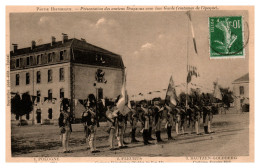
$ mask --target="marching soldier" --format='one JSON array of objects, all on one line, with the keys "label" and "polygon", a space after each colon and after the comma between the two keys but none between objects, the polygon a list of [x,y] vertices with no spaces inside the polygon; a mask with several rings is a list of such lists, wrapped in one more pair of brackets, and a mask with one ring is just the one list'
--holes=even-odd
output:
[{"label": "marching soldier", "polygon": [[83,113],[82,116],[82,120],[84,124],[86,139],[86,141],[88,141],[90,147],[91,153],[96,153],[101,151],[97,150],[95,145],[96,141],[96,134],[97,124],[96,113],[95,113],[93,108],[87,105],[86,109]]},{"label": "marching soldier", "polygon": [[199,131],[200,122],[201,114],[199,107],[196,105],[194,105],[194,114],[195,126],[195,130],[197,135],[201,135],[201,133]]},{"label": "marching soldier", "polygon": [[183,104],[181,104],[180,111],[180,127],[183,135],[184,134],[185,134],[186,127],[187,121],[187,116],[185,110],[185,108]]},{"label": "marching soldier", "polygon": [[65,153],[69,153],[72,151],[68,150],[68,148],[69,140],[72,129],[71,124],[73,120],[72,114],[70,112],[69,104],[69,100],[67,99],[63,99],[60,106],[59,126],[61,131],[60,130],[61,135],[61,139],[63,148],[63,152]]}]

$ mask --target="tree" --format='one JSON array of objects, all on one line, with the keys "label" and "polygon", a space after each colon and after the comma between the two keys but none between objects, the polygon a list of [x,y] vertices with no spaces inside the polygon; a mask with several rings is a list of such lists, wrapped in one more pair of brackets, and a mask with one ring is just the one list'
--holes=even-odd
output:
[{"label": "tree", "polygon": [[14,115],[19,116],[19,121],[20,121],[19,125],[22,125],[22,116],[28,114],[30,114],[33,109],[33,102],[32,102],[29,94],[28,93],[24,93],[23,95],[22,93],[22,99],[17,93],[11,100],[11,113],[16,114]]},{"label": "tree", "polygon": [[228,89],[230,88],[226,88],[220,87],[221,94],[223,95],[222,98],[223,96],[222,100],[224,105],[228,108],[230,107],[230,103],[233,103],[234,101],[233,97],[232,96],[233,92]]}]

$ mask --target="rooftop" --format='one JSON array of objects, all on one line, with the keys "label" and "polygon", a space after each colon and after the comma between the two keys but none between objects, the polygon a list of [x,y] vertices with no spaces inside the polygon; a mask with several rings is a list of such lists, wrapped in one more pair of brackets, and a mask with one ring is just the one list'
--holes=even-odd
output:
[{"label": "rooftop", "polygon": [[239,83],[249,83],[249,73],[246,74],[239,78],[233,81],[232,84]]}]

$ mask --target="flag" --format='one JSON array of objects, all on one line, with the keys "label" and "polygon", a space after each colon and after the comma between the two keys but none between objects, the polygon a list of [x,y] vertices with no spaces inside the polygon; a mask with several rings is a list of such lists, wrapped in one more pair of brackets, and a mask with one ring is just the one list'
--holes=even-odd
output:
[{"label": "flag", "polygon": [[192,76],[199,77],[199,73],[197,71],[197,67],[188,65],[188,70],[187,79],[187,83],[190,83],[192,78]]},{"label": "flag", "polygon": [[124,75],[124,79],[121,91],[121,94],[119,99],[117,103],[116,104],[117,108],[121,114],[125,115],[132,110],[129,109],[129,107],[127,107],[128,101],[126,87],[126,75]]},{"label": "flag", "polygon": [[222,97],[220,89],[218,84],[217,81],[214,85],[213,97],[218,98],[216,99],[222,100]]},{"label": "flag", "polygon": [[186,13],[188,17],[190,22],[192,35],[194,47],[195,53],[198,54],[197,49],[195,37],[194,32],[192,21],[190,13],[190,11],[189,11]]},{"label": "flag", "polygon": [[166,100],[168,97],[169,102],[174,105],[177,105],[177,100],[176,102],[177,95],[176,97],[176,92],[172,76],[171,76],[168,87],[166,94]]}]

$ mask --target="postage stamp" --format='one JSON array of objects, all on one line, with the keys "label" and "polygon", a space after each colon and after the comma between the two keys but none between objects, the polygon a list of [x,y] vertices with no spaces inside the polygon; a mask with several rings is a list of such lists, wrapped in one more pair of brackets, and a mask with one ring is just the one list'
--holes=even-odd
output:
[{"label": "postage stamp", "polygon": [[242,58],[240,57],[245,57],[243,35],[243,20],[242,16],[229,16],[225,17],[209,17],[210,46],[210,58],[220,58],[227,57],[225,58],[233,57],[231,58],[237,57]]}]

